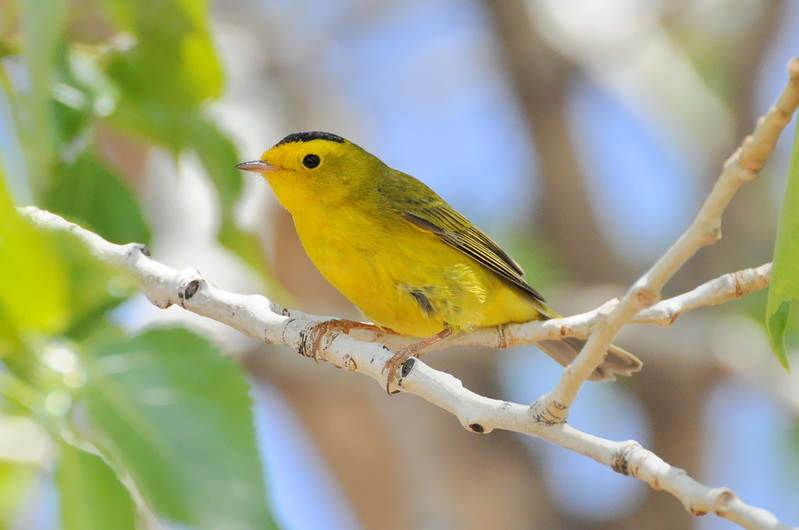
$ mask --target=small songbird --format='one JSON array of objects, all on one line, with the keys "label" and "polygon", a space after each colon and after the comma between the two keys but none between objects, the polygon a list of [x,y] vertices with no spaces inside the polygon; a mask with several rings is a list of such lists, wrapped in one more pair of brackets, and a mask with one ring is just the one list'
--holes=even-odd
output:
[{"label": "small songbird", "polygon": [[[239,164],[237,168],[262,174],[267,179],[280,203],[290,212],[305,251],[324,277],[381,329],[424,339],[397,353],[386,365],[388,390],[401,363],[424,348],[454,332],[489,326],[555,318],[560,316],[547,307],[542,296],[523,279],[523,270],[504,250],[421,181],[388,166],[362,148],[334,134],[322,132],[291,133],[256,160]],[[615,374],[629,375],[641,369],[642,361],[623,349],[611,345],[603,363],[593,373],[590,380],[615,380]],[[537,345],[563,366],[572,361],[586,341],[574,338],[539,341]]]}]

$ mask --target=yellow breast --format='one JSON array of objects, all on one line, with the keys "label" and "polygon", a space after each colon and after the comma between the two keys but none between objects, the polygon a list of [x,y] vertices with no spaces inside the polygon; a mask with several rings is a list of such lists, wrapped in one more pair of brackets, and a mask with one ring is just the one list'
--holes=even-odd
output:
[{"label": "yellow breast", "polygon": [[439,240],[436,236],[396,219],[383,222],[378,218],[365,219],[363,212],[356,207],[342,206],[334,210],[316,209],[294,216],[295,225],[306,252],[325,278],[360,309],[374,323],[402,334],[421,337],[431,336],[446,327],[456,330],[495,325],[510,322],[522,322],[538,318],[539,313],[529,301],[483,266]]}]

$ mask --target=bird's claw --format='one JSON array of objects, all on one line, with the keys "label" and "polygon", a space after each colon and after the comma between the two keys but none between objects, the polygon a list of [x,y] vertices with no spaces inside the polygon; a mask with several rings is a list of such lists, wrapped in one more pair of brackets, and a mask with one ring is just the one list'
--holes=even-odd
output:
[{"label": "bird's claw", "polygon": [[399,392],[399,390],[392,392],[391,390],[391,386],[397,376],[398,371],[409,358],[413,356],[413,352],[406,348],[394,354],[391,359],[388,360],[384,366],[383,373],[388,371],[386,385],[386,390],[389,395]]},{"label": "bird's claw", "polygon": [[377,333],[382,332],[381,328],[371,324],[344,319],[332,319],[315,324],[312,328],[308,336],[307,345],[299,352],[303,355],[312,357],[315,361],[320,362],[319,351],[321,347],[322,340],[327,337],[332,340],[335,335],[339,333],[348,334],[353,330],[359,330]]},{"label": "bird's claw", "polygon": [[[386,390],[389,395],[392,395],[390,387],[395,378],[400,367],[412,357],[418,357],[423,353],[424,349],[449,336],[452,334],[452,329],[447,327],[438,333],[419,342],[412,344],[396,353],[387,362],[383,368],[383,372],[388,371],[386,386]],[[407,373],[403,373],[402,377],[407,376]],[[413,366],[408,365],[408,371]],[[398,389],[395,393],[400,391]]]}]

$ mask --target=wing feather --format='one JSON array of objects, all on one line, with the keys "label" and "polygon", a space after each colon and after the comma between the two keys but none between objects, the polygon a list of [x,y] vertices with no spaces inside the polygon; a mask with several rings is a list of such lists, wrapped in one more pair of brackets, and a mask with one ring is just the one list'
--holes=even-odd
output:
[{"label": "wing feather", "polygon": [[521,266],[517,263],[488,236],[476,227],[427,186],[409,175],[387,167],[388,176],[378,181],[375,187],[379,201],[388,209],[394,210],[410,223],[419,229],[431,232],[448,245],[481,264],[493,273],[528,296],[532,301],[543,305],[545,299],[522,278],[524,272]]},{"label": "wing feather", "polygon": [[533,300],[541,303],[545,302],[544,298],[522,278],[523,270],[514,260],[491,239],[440,198],[440,203],[434,205],[428,204],[423,208],[407,208],[401,213],[404,218],[418,228],[429,231],[453,248],[461,252],[483,265],[499,277],[529,295]]}]

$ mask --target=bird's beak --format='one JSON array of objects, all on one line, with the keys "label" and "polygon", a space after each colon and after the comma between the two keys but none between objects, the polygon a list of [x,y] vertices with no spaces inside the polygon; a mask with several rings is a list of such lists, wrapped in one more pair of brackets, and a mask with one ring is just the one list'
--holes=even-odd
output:
[{"label": "bird's beak", "polygon": [[256,160],[254,161],[250,161],[237,164],[236,167],[237,169],[249,171],[259,173],[269,173],[279,171],[281,168],[277,166],[271,165],[265,160]]}]

